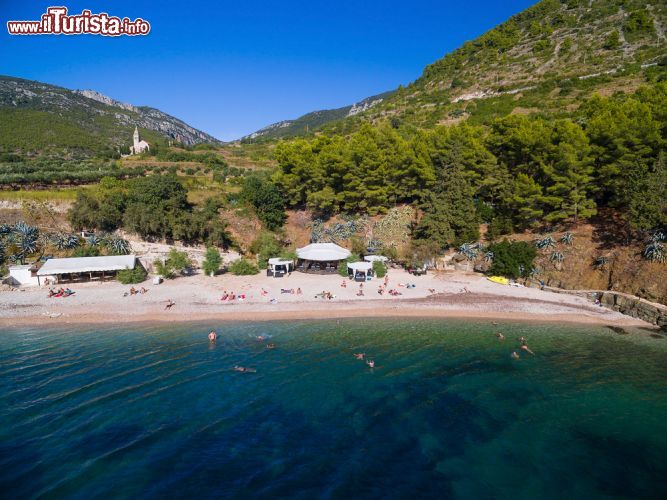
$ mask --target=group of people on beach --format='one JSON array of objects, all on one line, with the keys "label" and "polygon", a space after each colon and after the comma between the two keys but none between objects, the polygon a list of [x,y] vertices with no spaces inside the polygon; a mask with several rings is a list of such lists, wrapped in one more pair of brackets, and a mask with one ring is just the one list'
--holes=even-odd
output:
[{"label": "group of people on beach", "polygon": [[238,295],[231,291],[229,293],[225,290],[222,295],[220,299],[222,301],[226,301],[230,302],[236,300],[241,301],[246,299],[246,294],[244,293],[239,293]]},{"label": "group of people on beach", "polygon": [[126,292],[125,291],[124,296],[133,296],[137,295],[142,294],[142,295],[148,292],[148,291],[149,290],[142,286],[141,289],[137,290],[134,286],[132,286],[129,292],[130,293]]},{"label": "group of people on beach", "polygon": [[55,297],[56,298],[65,298],[75,294],[75,292],[68,288],[65,288],[67,289],[61,287],[57,291],[52,288],[49,289],[49,292],[47,296],[49,298]]}]

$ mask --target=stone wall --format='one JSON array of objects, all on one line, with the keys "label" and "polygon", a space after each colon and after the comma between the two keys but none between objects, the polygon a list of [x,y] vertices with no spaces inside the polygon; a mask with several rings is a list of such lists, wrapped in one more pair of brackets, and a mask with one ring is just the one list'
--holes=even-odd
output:
[{"label": "stone wall", "polygon": [[[649,301],[626,293],[612,291],[598,290],[570,290],[546,286],[543,289],[556,293],[562,293],[580,296],[584,297],[593,302],[599,299],[602,306],[632,317],[637,318],[652,324],[659,326],[662,330],[667,330],[667,306]],[[539,283],[532,281],[526,283],[526,286],[540,287]]]}]

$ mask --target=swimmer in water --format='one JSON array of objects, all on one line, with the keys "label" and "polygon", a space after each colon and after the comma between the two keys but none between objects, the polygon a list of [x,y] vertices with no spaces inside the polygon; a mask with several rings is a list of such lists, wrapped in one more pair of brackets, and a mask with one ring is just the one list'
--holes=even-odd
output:
[{"label": "swimmer in water", "polygon": [[521,344],[521,349],[526,352],[530,353],[531,355],[535,355],[535,353],[531,350],[530,349],[527,345],[528,344],[523,344],[522,346]]},{"label": "swimmer in water", "polygon": [[516,360],[520,359],[520,358],[519,354],[515,351],[513,353],[512,351],[511,357],[514,359],[518,359]]},{"label": "swimmer in water", "polygon": [[527,343],[527,342],[526,338],[522,336],[518,340],[521,345],[526,345]]},{"label": "swimmer in water", "polygon": [[269,349],[275,349],[276,345],[274,343],[270,343],[266,345],[266,348]]},{"label": "swimmer in water", "polygon": [[374,360],[367,360],[367,364],[370,368],[374,368],[375,364]]},{"label": "swimmer in water", "polygon": [[210,342],[215,342],[217,338],[217,335],[215,331],[213,330],[208,334],[208,338]]},{"label": "swimmer in water", "polygon": [[505,340],[505,336],[500,332],[498,332],[494,335],[501,341],[503,341]]},{"label": "swimmer in water", "polygon": [[365,353],[356,353],[355,352],[354,357],[359,360],[363,360],[365,357]]},{"label": "swimmer in water", "polygon": [[241,366],[235,365],[233,368],[234,371],[245,373],[252,373],[256,372],[256,370],[252,368],[243,367]]},{"label": "swimmer in water", "polygon": [[268,339],[268,336],[261,334],[263,335],[260,335],[256,336],[256,340],[259,342],[262,342]]}]

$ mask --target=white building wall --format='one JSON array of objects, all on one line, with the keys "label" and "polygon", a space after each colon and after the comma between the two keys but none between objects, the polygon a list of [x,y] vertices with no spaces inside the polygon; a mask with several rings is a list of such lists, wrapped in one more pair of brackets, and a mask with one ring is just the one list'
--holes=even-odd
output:
[{"label": "white building wall", "polygon": [[28,265],[24,265],[20,266],[9,266],[9,273],[10,275],[9,280],[13,286],[38,286],[39,284],[37,276],[32,276],[31,270],[32,266]]}]

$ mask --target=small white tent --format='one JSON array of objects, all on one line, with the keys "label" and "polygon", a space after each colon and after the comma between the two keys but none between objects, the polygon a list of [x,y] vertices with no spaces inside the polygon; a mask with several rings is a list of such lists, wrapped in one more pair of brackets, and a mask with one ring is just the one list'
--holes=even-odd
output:
[{"label": "small white tent", "polygon": [[348,269],[348,273],[352,274],[355,279],[362,278],[362,276],[365,281],[372,272],[372,262],[353,262],[347,264]]},{"label": "small white tent", "polygon": [[389,260],[387,257],[379,255],[365,255],[364,260],[371,263],[377,261],[383,262],[383,263],[388,261]]},{"label": "small white tent", "polygon": [[268,263],[267,276],[280,277],[289,272],[293,271],[294,265],[293,261],[285,259],[277,258],[269,258]]}]

